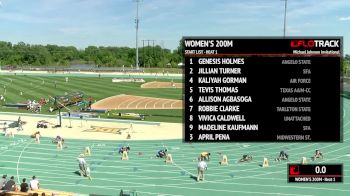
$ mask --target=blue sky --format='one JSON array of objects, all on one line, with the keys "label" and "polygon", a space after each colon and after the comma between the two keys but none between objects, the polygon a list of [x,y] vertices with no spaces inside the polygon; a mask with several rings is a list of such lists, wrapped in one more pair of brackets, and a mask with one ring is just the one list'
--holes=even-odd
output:
[{"label": "blue sky", "polygon": [[[135,46],[135,24],[136,4],[131,0],[0,0],[0,40],[10,41],[14,43],[21,41],[33,44],[47,44],[72,45],[82,49],[90,45],[103,46]],[[283,24],[284,2],[280,0],[143,0],[140,6],[140,23],[139,40],[156,40],[155,43],[174,50],[182,36],[281,36],[283,32]],[[294,36],[344,36],[344,52],[350,55],[350,43],[348,39],[350,34],[350,0],[288,0],[287,27],[287,35]]]}]

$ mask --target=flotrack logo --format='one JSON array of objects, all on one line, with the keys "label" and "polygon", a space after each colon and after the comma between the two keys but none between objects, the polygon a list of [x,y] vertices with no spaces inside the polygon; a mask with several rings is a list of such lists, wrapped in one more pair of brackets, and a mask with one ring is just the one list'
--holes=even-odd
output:
[{"label": "flotrack logo", "polygon": [[328,47],[339,47],[339,40],[291,40],[290,45],[293,48],[303,47],[306,48],[311,48]]}]

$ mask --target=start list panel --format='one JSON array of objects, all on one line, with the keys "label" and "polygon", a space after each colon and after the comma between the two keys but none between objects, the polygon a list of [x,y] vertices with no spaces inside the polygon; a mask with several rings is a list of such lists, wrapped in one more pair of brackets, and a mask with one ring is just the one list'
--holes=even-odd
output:
[{"label": "start list panel", "polygon": [[340,69],[342,50],[342,37],[290,37],[282,38],[272,37],[258,38],[236,37],[184,37],[185,77],[185,109],[184,138],[185,142],[244,142],[342,142],[341,101],[340,94],[341,90]]}]

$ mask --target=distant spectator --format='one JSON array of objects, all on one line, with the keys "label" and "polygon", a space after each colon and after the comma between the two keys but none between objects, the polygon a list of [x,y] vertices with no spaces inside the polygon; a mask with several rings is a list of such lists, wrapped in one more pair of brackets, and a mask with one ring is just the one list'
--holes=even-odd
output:
[{"label": "distant spectator", "polygon": [[45,192],[44,192],[40,195],[42,196],[46,196]]},{"label": "distant spectator", "polygon": [[39,194],[37,193],[33,193],[33,195],[31,196],[39,196]]},{"label": "distant spectator", "polygon": [[10,180],[6,182],[6,183],[3,189],[7,191],[14,191],[16,187],[16,184],[14,180],[14,176],[11,176]]},{"label": "distant spectator", "polygon": [[7,175],[3,175],[2,178],[1,180],[0,178],[0,190],[3,190],[4,185],[5,186],[7,179],[6,181]]},{"label": "distant spectator", "polygon": [[18,131],[23,131],[22,123],[23,125],[23,123],[21,119],[21,117],[20,115],[17,122],[18,126],[17,132]]},{"label": "distant spectator", "polygon": [[30,186],[31,190],[35,191],[39,189],[39,182],[36,177],[37,176],[33,176],[31,181],[30,182]]},{"label": "distant spectator", "polygon": [[26,178],[23,178],[22,182],[20,186],[20,192],[27,192],[29,190],[29,186],[28,185],[26,182]]}]

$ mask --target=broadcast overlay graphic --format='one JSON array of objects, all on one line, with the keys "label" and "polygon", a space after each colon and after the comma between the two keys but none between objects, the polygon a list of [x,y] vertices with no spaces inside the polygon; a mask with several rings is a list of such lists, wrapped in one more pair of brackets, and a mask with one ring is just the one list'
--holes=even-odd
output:
[{"label": "broadcast overlay graphic", "polygon": [[288,164],[289,172],[288,178],[288,182],[314,183],[326,183],[339,182],[343,182],[343,165],[341,164],[324,164],[320,165],[316,164],[312,164],[308,165],[304,164]]},{"label": "broadcast overlay graphic", "polygon": [[[339,97],[341,93],[340,68],[342,51],[342,37],[263,37],[258,38],[236,37],[184,37],[185,77],[185,107],[184,142],[308,142],[342,142],[341,101]],[[331,129],[333,134],[328,134]]]}]

